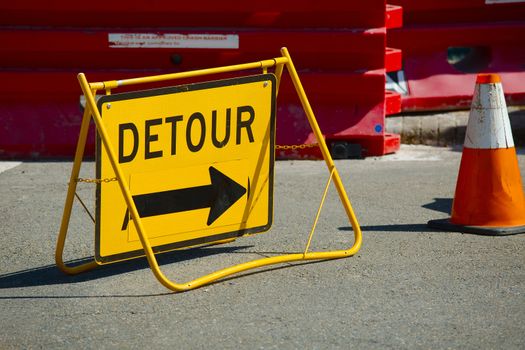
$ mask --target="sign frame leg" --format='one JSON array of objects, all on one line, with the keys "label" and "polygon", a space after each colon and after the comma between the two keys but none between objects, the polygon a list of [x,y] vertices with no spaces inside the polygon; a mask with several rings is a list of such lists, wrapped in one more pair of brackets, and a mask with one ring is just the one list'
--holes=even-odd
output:
[{"label": "sign frame leg", "polygon": [[305,113],[319,145],[323,157],[327,166],[329,172],[333,172],[333,179],[341,201],[354,231],[355,241],[354,245],[359,249],[362,243],[362,237],[361,230],[354,212],[345,190],[344,186],[341,180],[339,173],[331,156],[310,104],[307,97],[287,48],[283,47],[281,50],[282,55],[287,58],[286,66],[291,78]]},{"label": "sign frame leg", "polygon": [[[64,273],[72,275],[91,270],[97,267],[98,265],[94,260],[84,264],[76,266],[70,266],[66,265],[63,259],[63,253],[73,205],[77,186],[77,181],[80,171],[90,124],[91,116],[90,107],[86,104],[83,115],[73,165],[70,177],[59,234],[57,240],[55,254],[55,261],[58,268]],[[94,90],[89,92],[95,95],[96,91]]]}]

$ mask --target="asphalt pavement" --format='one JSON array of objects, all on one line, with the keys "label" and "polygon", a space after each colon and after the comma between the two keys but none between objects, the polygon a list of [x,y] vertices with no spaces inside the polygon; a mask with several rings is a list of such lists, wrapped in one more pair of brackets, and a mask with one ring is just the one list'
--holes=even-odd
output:
[{"label": "asphalt pavement", "polygon": [[[438,231],[426,227],[427,220],[447,217],[451,206],[462,150],[423,146],[403,146],[398,153],[386,157],[336,161],[363,232],[363,246],[355,256],[333,261],[285,264],[244,273],[192,291],[174,294],[159,284],[142,258],[109,265],[75,276],[65,276],[54,266],[54,252],[71,166],[71,162],[46,162],[0,163],[0,349],[243,349],[524,349],[525,342],[525,234],[501,237],[494,237]],[[231,243],[158,255],[162,270],[173,280],[181,282],[235,263],[304,249],[328,173],[322,161],[277,161],[275,174],[274,224],[269,232],[239,239]],[[353,234],[333,186],[329,191],[310,250],[342,249],[352,245]],[[94,252],[94,225],[77,202],[74,208],[66,250],[66,261],[88,261]],[[92,211],[94,186],[80,183],[78,193]],[[81,176],[93,178],[94,162],[83,164]],[[518,150],[522,178],[525,173],[525,151]]]}]

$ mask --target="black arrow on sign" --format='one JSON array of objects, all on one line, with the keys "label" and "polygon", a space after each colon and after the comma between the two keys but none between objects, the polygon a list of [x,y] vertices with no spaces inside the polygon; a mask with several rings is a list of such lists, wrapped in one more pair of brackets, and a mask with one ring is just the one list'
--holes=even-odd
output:
[{"label": "black arrow on sign", "polygon": [[[188,211],[207,208],[210,208],[207,224],[209,226],[243,196],[247,192],[245,188],[213,167],[209,167],[209,171],[211,184],[202,186],[138,195],[132,196],[140,217],[147,217]],[[127,209],[121,230],[126,230],[129,222],[129,209]]]}]

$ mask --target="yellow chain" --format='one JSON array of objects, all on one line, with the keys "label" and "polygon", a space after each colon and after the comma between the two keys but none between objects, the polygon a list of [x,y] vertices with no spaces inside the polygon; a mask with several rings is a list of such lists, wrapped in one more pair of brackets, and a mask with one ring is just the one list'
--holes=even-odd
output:
[{"label": "yellow chain", "polygon": [[309,144],[291,145],[276,145],[275,148],[277,150],[290,150],[304,149],[309,148],[318,147],[318,144],[316,143],[312,143],[314,144]]},{"label": "yellow chain", "polygon": [[106,183],[114,181],[117,181],[117,178],[115,177],[111,178],[97,179],[84,178],[80,178],[76,179],[76,182],[95,183],[98,184],[102,183]]}]

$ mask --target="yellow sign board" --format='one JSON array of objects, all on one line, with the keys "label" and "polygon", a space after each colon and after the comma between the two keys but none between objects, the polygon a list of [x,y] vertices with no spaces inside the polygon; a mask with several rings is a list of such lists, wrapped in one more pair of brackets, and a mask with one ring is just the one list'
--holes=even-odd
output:
[{"label": "yellow sign board", "polygon": [[[273,211],[273,182],[275,122],[276,78],[272,73],[230,79],[104,96],[98,100],[98,108],[125,178],[154,252],[161,252],[266,231],[271,227]],[[117,181],[98,183],[96,197],[96,259],[98,263],[107,263],[144,255],[143,247]],[[115,177],[107,152],[97,136],[97,178],[106,179]]]}]

